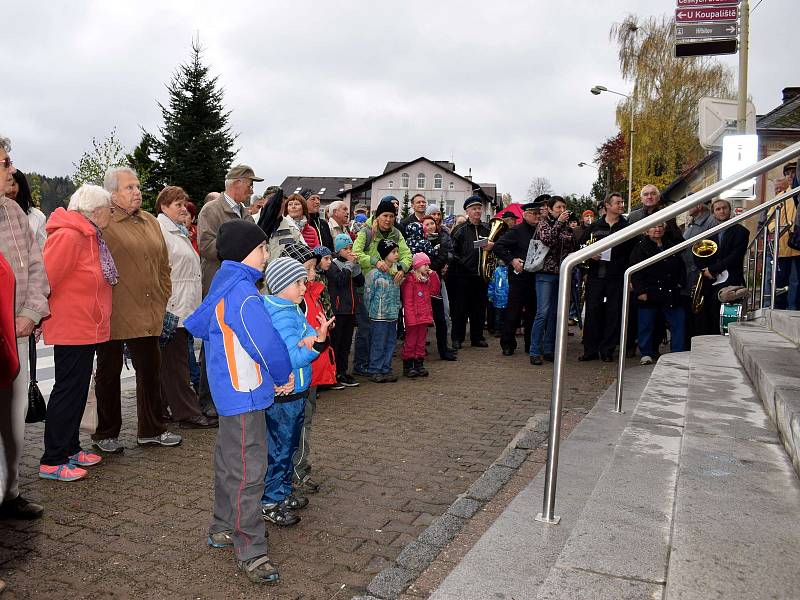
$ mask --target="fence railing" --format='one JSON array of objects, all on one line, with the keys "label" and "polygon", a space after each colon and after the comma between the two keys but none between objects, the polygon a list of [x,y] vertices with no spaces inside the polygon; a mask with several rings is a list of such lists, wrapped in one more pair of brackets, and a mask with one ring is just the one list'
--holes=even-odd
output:
[{"label": "fence railing", "polygon": [[716,197],[721,193],[736,185],[781,165],[800,155],[800,141],[723,180],[718,182],[627,227],[569,255],[561,264],[559,280],[552,391],[551,399],[549,440],[542,512],[537,515],[536,520],[552,524],[558,523],[560,518],[555,515],[555,506],[562,414],[563,377],[572,274],[573,269],[584,261],[642,233],[655,224],[669,220],[697,205]]}]

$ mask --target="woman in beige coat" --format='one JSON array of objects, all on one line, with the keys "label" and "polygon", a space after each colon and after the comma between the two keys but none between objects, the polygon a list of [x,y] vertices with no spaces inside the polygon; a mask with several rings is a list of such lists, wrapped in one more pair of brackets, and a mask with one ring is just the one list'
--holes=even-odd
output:
[{"label": "woman in beige coat", "polygon": [[167,303],[164,327],[160,340],[162,362],[160,380],[162,406],[165,416],[168,408],[172,419],[179,427],[200,428],[217,426],[217,420],[208,418],[201,413],[197,395],[190,385],[187,355],[188,335],[182,321],[200,305],[202,292],[200,260],[192,245],[188,231],[183,223],[187,214],[186,203],[189,199],[185,191],[178,186],[167,186],[159,194],[157,200],[158,220],[167,248],[171,272],[172,293]]}]

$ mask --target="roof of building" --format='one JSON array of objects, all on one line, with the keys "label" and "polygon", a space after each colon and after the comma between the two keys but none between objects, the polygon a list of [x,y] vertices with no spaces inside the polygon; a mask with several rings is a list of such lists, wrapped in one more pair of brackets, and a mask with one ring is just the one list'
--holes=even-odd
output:
[{"label": "roof of building", "polygon": [[368,179],[361,177],[321,177],[299,176],[287,176],[282,183],[281,187],[286,195],[297,193],[304,189],[310,189],[315,193],[319,194],[322,203],[328,203],[339,199],[339,194],[345,192],[348,184],[352,187],[356,187]]},{"label": "roof of building", "polygon": [[789,99],[768,113],[757,118],[757,129],[795,129],[800,130],[800,93],[792,98]]},{"label": "roof of building", "polygon": [[[408,166],[420,161],[424,161],[444,169],[452,172],[454,176],[462,180],[469,182],[475,192],[483,196],[489,201],[494,202],[496,194],[496,185],[492,184],[486,184],[487,186],[494,185],[494,189],[485,189],[479,184],[466,177],[460,175],[448,167],[450,166],[455,167],[453,163],[445,161],[433,161],[423,156],[416,159],[405,162],[389,162],[381,175],[368,178],[353,186],[352,190],[346,191],[356,191],[371,186],[374,181],[379,178],[399,171]],[[342,196],[347,192],[343,191],[337,195]]]}]

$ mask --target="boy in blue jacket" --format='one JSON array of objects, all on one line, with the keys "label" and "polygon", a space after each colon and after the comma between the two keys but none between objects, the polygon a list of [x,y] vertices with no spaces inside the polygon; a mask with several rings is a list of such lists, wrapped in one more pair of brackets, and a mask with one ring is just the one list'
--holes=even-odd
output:
[{"label": "boy in blue jacket", "polygon": [[275,396],[275,401],[266,411],[267,442],[269,457],[261,501],[263,519],[283,527],[295,525],[301,519],[290,510],[303,508],[309,503],[307,498],[292,494],[293,456],[299,445],[304,420],[305,406],[312,378],[312,363],[327,346],[328,329],[334,319],[326,320],[324,314],[318,314],[320,328],[316,330],[310,326],[304,313],[299,306],[305,294],[308,273],[303,264],[293,258],[281,257],[271,262],[266,271],[266,283],[272,295],[264,297],[263,302],[275,328],[287,347],[293,371],[295,387],[293,393]]},{"label": "boy in blue jacket", "polygon": [[369,316],[371,333],[369,367],[372,381],[377,383],[396,382],[398,377],[391,370],[392,356],[396,345],[397,323],[400,306],[400,287],[396,280],[397,268],[396,264],[399,259],[398,244],[391,239],[382,239],[377,247],[383,269],[376,267],[370,270],[365,279],[364,301]]},{"label": "boy in blue jacket", "polygon": [[261,277],[268,256],[265,233],[253,223],[242,220],[234,220],[222,224],[218,230],[217,251],[223,261],[202,304],[185,321],[185,327],[195,337],[201,338],[205,344],[209,385],[219,414],[219,424],[214,457],[215,483],[214,511],[207,544],[219,548],[233,546],[237,567],[256,583],[278,583],[280,574],[268,559],[264,525],[260,517],[260,499],[267,460],[265,410],[272,404],[275,393],[288,394],[294,390],[294,378],[287,348],[273,326],[255,284]]}]

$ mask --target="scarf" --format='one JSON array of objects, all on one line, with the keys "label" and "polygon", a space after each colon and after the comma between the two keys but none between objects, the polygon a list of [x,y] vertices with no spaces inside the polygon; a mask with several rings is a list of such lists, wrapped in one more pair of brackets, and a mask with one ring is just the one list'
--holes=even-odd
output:
[{"label": "scarf", "polygon": [[104,279],[112,286],[116,285],[118,282],[118,273],[111,253],[102,235],[102,233],[95,223],[90,220],[89,221],[95,229],[99,248],[100,264]]},{"label": "scarf", "polygon": [[305,226],[308,222],[307,217],[303,216],[299,219],[294,219],[290,217],[291,220],[297,225],[298,229],[302,231]]}]

